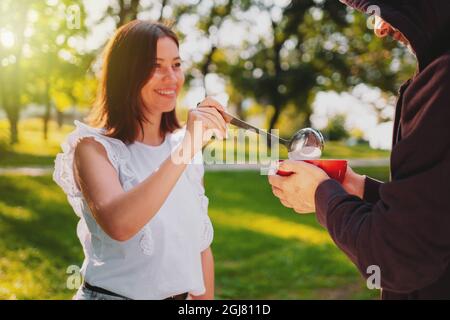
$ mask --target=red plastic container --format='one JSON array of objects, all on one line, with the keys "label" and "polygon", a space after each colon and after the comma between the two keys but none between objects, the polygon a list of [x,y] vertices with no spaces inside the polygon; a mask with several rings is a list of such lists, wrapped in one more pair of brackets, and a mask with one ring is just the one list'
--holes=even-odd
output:
[{"label": "red plastic container", "polygon": [[[314,165],[320,168],[326,172],[331,178],[336,180],[341,183],[343,182],[347,169],[347,160],[323,159],[317,160],[297,160],[299,161],[303,161]],[[281,176],[289,176],[293,174],[293,172],[289,172],[278,170],[277,174]],[[281,162],[285,160],[280,160]]]}]

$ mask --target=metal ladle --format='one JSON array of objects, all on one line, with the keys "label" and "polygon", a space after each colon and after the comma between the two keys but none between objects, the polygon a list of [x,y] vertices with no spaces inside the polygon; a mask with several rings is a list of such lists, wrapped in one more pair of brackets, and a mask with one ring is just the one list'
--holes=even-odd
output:
[{"label": "metal ladle", "polygon": [[294,134],[290,140],[286,140],[254,126],[224,111],[220,111],[226,122],[234,125],[240,128],[247,130],[254,130],[257,134],[268,136],[279,141],[279,143],[283,145],[287,148],[289,152],[296,152],[301,151],[304,156],[308,156],[308,152],[319,148],[322,153],[324,146],[324,140],[323,136],[320,131],[310,128],[304,128],[298,131]]}]

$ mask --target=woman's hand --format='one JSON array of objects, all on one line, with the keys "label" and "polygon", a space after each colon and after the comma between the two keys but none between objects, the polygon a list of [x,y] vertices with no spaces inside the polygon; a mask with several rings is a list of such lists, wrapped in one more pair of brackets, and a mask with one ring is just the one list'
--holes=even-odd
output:
[{"label": "woman's hand", "polygon": [[220,139],[224,139],[226,136],[227,128],[227,124],[220,112],[220,111],[224,111],[224,107],[214,99],[208,97],[198,104],[197,108],[190,110],[188,115],[186,135],[185,138],[185,143],[189,144],[193,152],[192,156],[203,148],[211,139],[213,135]]},{"label": "woman's hand", "polygon": [[345,177],[343,182],[342,185],[346,191],[350,194],[355,195],[361,198],[362,199],[364,194],[365,180],[366,176],[355,173],[350,167],[351,166],[347,166],[347,169]]}]

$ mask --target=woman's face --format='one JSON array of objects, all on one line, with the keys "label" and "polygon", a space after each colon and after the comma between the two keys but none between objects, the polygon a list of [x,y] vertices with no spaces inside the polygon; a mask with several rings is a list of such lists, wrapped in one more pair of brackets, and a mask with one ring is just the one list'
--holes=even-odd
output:
[{"label": "woman's face", "polygon": [[179,56],[179,51],[175,42],[169,37],[159,38],[157,42],[157,50],[156,65],[153,73],[148,81],[142,89],[141,94],[146,107],[150,113],[159,113],[170,112],[175,108],[177,97],[184,83],[184,75],[181,66],[181,60]]}]

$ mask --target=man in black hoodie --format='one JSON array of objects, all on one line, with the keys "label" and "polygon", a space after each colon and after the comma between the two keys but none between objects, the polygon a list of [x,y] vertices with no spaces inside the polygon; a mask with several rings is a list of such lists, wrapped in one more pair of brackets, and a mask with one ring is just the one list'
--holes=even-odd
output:
[{"label": "man in black hoodie", "polygon": [[382,299],[450,299],[450,36],[450,0],[339,0],[344,3],[363,12],[378,11],[379,16],[375,31],[378,36],[390,35],[410,46],[418,60],[417,73],[400,88],[394,124],[393,145],[391,157],[391,181],[383,183],[355,174],[350,168],[342,185],[328,177],[321,169],[303,162],[286,161],[280,165],[282,170],[295,172],[291,177],[270,176],[269,181],[275,194],[285,206],[293,208],[298,213],[316,212],[318,221],[328,230],[335,243],[353,262],[364,276],[368,277],[374,265],[380,269]]}]

